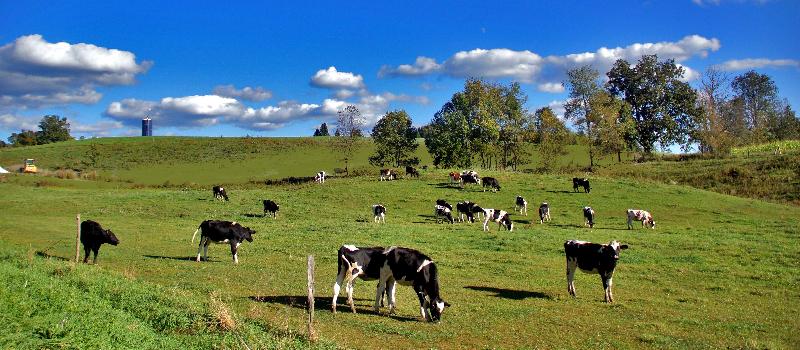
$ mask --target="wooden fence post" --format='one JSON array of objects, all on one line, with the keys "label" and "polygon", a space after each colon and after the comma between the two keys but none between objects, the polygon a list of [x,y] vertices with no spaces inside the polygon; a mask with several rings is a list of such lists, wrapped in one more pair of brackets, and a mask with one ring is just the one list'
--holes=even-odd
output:
[{"label": "wooden fence post", "polygon": [[79,263],[80,239],[80,233],[81,235],[80,228],[80,213],[78,213],[76,217],[77,227],[76,233],[75,250],[75,264]]},{"label": "wooden fence post", "polygon": [[307,260],[308,296],[308,304],[307,310],[308,314],[307,323],[308,339],[313,342],[317,340],[317,336],[313,326],[314,310],[314,259],[313,255],[309,255]]}]

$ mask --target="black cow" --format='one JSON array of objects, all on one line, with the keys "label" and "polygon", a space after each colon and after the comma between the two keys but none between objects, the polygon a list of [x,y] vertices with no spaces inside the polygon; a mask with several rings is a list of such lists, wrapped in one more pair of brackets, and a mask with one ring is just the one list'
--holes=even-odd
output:
[{"label": "black cow", "polygon": [[586,273],[598,273],[601,278],[605,292],[605,302],[609,303],[613,302],[612,288],[612,281],[613,273],[619,258],[620,251],[628,248],[628,245],[621,245],[616,241],[612,241],[608,244],[600,244],[574,240],[568,240],[564,244],[567,268],[567,273],[568,291],[571,296],[576,296],[574,284],[574,278],[576,267]]},{"label": "black cow", "polygon": [[579,187],[583,188],[585,193],[589,193],[591,189],[589,181],[589,179],[585,178],[573,178],[573,189],[576,193],[578,191]]},{"label": "black cow", "polygon": [[440,205],[436,205],[434,209],[434,215],[437,221],[437,222],[441,222],[443,220],[449,221],[451,224],[454,223],[454,218],[453,220],[451,209],[445,206]]},{"label": "black cow", "polygon": [[539,210],[540,224],[543,224],[544,221],[549,221],[551,220],[550,215],[550,208],[548,202],[544,202],[540,205]]},{"label": "black cow", "polygon": [[374,222],[381,222],[385,223],[386,207],[380,204],[376,204],[372,206],[372,209],[374,217]]},{"label": "black cow", "polygon": [[524,213],[525,216],[527,216],[527,208],[528,202],[521,196],[517,196],[515,202],[515,211],[519,211],[520,213]]},{"label": "black cow", "polygon": [[201,239],[199,245],[196,261],[201,262],[201,251],[202,249],[204,259],[208,262],[207,255],[208,247],[212,241],[219,244],[226,243],[230,244],[232,254],[234,263],[238,265],[238,246],[245,240],[252,242],[253,240],[252,235],[257,232],[236,222],[213,220],[204,220],[192,236],[192,243],[198,232],[201,232]]},{"label": "black cow", "polygon": [[279,210],[279,205],[273,201],[271,200],[263,200],[264,217],[265,216],[266,218],[267,213],[269,213],[275,218],[277,218],[277,213]]},{"label": "black cow", "polygon": [[388,288],[386,293],[389,297],[389,314],[393,313],[395,308],[395,292],[396,284],[411,285],[419,298],[421,314],[424,320],[439,321],[445,307],[450,305],[443,300],[440,295],[437,267],[431,258],[416,250],[407,248],[391,247],[384,252],[386,256],[386,263],[382,269],[375,304],[378,305],[378,299],[383,295],[383,291]]},{"label": "black cow", "polygon": [[[380,278],[381,270],[385,264],[386,258],[383,247],[358,247],[351,245],[342,245],[338,251],[338,272],[336,281],[333,287],[332,311],[336,313],[337,301],[341,286],[344,281],[347,295],[347,301],[350,306],[353,313],[356,313],[353,301],[353,288],[356,277],[366,281],[375,280]],[[377,313],[379,306],[376,302],[375,309]]]},{"label": "black cow", "polygon": [[583,214],[585,221],[585,226],[587,225],[591,228],[593,228],[594,222],[595,213],[593,209],[587,206],[583,208]]},{"label": "black cow", "polygon": [[445,207],[451,210],[452,212],[453,207],[447,201],[443,199],[437,199],[436,204],[437,205]]},{"label": "black cow", "polygon": [[483,208],[472,202],[466,201],[457,203],[456,207],[458,215],[460,221],[464,221],[465,216],[469,222],[474,222],[474,214],[483,212]]},{"label": "black cow", "polygon": [[415,168],[411,166],[406,166],[405,169],[405,174],[411,177],[419,177],[419,171]]},{"label": "black cow", "polygon": [[225,201],[229,200],[228,196],[224,188],[220,186],[215,186],[212,188],[213,194],[215,199],[224,199]]},{"label": "black cow", "polygon": [[492,177],[485,177],[481,180],[484,192],[488,186],[493,192],[499,191],[501,187],[498,180]]},{"label": "black cow", "polygon": [[107,243],[115,246],[119,244],[119,241],[112,231],[110,230],[103,229],[99,223],[91,220],[84,220],[80,226],[80,240],[84,247],[85,255],[83,262],[87,263],[91,250],[93,253],[93,263],[96,263],[99,249],[102,244]]}]

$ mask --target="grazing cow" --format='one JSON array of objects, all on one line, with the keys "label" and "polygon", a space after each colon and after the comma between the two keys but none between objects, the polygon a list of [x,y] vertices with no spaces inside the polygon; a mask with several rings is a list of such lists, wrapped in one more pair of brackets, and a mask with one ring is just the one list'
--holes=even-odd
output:
[{"label": "grazing cow", "polygon": [[201,252],[202,250],[204,260],[208,261],[207,256],[208,246],[213,242],[219,244],[229,243],[230,245],[234,263],[238,265],[238,248],[241,243],[246,240],[252,242],[253,240],[252,235],[257,232],[236,222],[216,220],[204,220],[192,236],[192,242],[199,231],[201,235],[196,261],[201,262]]},{"label": "grazing cow", "polygon": [[579,187],[583,188],[585,193],[589,193],[591,189],[590,185],[589,180],[588,178],[573,178],[573,189],[576,193],[578,191]]},{"label": "grazing cow", "polygon": [[478,173],[476,171],[472,170],[465,170],[461,172],[462,177],[464,175],[470,175],[474,177],[478,177]]},{"label": "grazing cow", "polygon": [[451,209],[445,206],[440,205],[436,205],[434,211],[434,215],[437,221],[439,224],[442,220],[446,220],[450,222],[451,224],[454,223],[454,218],[453,220]]},{"label": "grazing cow", "polygon": [[119,244],[119,241],[111,230],[103,229],[99,223],[91,220],[84,220],[80,226],[80,240],[84,247],[85,256],[83,262],[87,264],[90,252],[93,252],[93,263],[96,263],[99,249],[102,244],[107,243],[115,246]]},{"label": "grazing cow", "polygon": [[451,306],[441,298],[439,288],[438,273],[436,265],[431,258],[416,250],[407,248],[391,247],[384,251],[386,258],[386,263],[381,271],[381,275],[376,294],[375,308],[376,312],[381,297],[385,288],[389,297],[389,314],[394,313],[395,307],[395,289],[397,284],[412,286],[419,299],[422,318],[426,321],[438,322],[441,318],[444,308]]},{"label": "grazing cow", "polygon": [[213,194],[215,199],[223,199],[227,202],[229,200],[228,196],[224,188],[220,186],[214,186],[212,189]]},{"label": "grazing cow", "polygon": [[513,231],[513,223],[510,218],[510,214],[505,211],[501,210],[491,209],[484,209],[484,216],[483,231],[489,231],[488,224],[490,220],[498,223],[499,227],[504,227],[509,230],[509,232]]},{"label": "grazing cow", "polygon": [[344,282],[347,295],[347,301],[353,313],[356,313],[353,301],[353,288],[356,277],[366,281],[375,280],[380,278],[381,270],[385,264],[386,258],[383,247],[356,247],[352,245],[342,245],[338,251],[338,272],[336,281],[333,288],[332,312],[336,313],[337,301],[342,283]]},{"label": "grazing cow", "polygon": [[405,169],[405,174],[411,177],[419,177],[419,171],[415,168],[411,166],[406,166]]},{"label": "grazing cow", "polygon": [[474,214],[479,213],[484,210],[474,203],[467,201],[463,202],[460,202],[456,205],[459,221],[463,222],[465,216],[469,222],[474,222]]},{"label": "grazing cow", "polygon": [[376,204],[372,206],[372,210],[374,217],[374,222],[381,222],[385,223],[386,208],[382,205],[380,204]]},{"label": "grazing cow", "polygon": [[501,187],[498,180],[492,177],[485,177],[480,181],[482,182],[483,190],[485,193],[487,187],[494,192],[498,191]]},{"label": "grazing cow", "polygon": [[594,222],[595,213],[593,209],[591,207],[587,206],[583,208],[583,217],[584,215],[585,222],[584,226],[588,225],[591,228],[593,228]]},{"label": "grazing cow", "polygon": [[618,261],[621,250],[627,249],[628,245],[621,245],[616,241],[612,241],[608,244],[600,244],[574,240],[568,240],[564,244],[566,258],[568,290],[569,294],[575,297],[574,277],[576,268],[586,273],[598,273],[602,280],[603,287],[605,291],[605,302],[609,303],[613,302],[612,285],[612,281],[613,273]]},{"label": "grazing cow", "polygon": [[263,200],[264,217],[265,216],[266,218],[267,213],[269,213],[275,218],[277,218],[277,213],[279,210],[279,205],[273,201],[271,200]]},{"label": "grazing cow", "polygon": [[548,203],[544,202],[540,205],[539,210],[540,224],[543,224],[544,221],[549,221],[551,220],[550,213],[550,208]]},{"label": "grazing cow", "polygon": [[379,176],[380,181],[383,181],[396,180],[397,176],[396,172],[392,169],[381,169],[380,172],[380,178]]},{"label": "grazing cow", "polygon": [[522,214],[523,212],[526,217],[527,215],[527,208],[528,202],[521,196],[517,196],[515,202],[515,212],[518,211]]},{"label": "grazing cow", "polygon": [[649,226],[653,229],[655,228],[655,222],[652,216],[649,212],[643,210],[633,209],[627,209],[627,225],[628,229],[632,229],[632,224],[633,220],[640,221],[642,222],[642,227]]},{"label": "grazing cow", "polygon": [[443,199],[437,199],[436,204],[437,205],[443,206],[446,207],[452,211],[453,207],[447,201]]},{"label": "grazing cow", "polygon": [[449,172],[450,183],[461,183],[461,174],[460,174],[456,172],[451,172],[450,174]]},{"label": "grazing cow", "polygon": [[315,176],[314,180],[318,183],[324,183],[327,175],[325,171],[319,171]]},{"label": "grazing cow", "polygon": [[461,174],[461,184],[463,188],[466,184],[478,184],[478,186],[481,182],[481,180],[476,173],[474,176],[473,174]]}]

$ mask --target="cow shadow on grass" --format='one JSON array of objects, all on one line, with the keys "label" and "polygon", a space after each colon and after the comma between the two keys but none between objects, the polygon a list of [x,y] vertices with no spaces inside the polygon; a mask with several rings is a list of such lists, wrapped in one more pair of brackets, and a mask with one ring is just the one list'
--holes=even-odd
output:
[{"label": "cow shadow on grass", "polygon": [[465,286],[464,288],[478,291],[482,291],[486,292],[495,293],[494,296],[500,298],[516,300],[521,300],[529,298],[533,298],[553,300],[553,297],[547,294],[539,292],[533,291],[528,291],[508,289],[492,287],[478,286]]},{"label": "cow shadow on grass", "polygon": [[266,217],[266,214],[259,214],[247,213],[243,213],[242,216],[250,218],[262,218]]},{"label": "cow shadow on grass", "polygon": [[[62,261],[69,261],[71,260],[60,256],[51,255],[45,251],[36,251],[35,254],[36,256],[48,259],[52,259]],[[81,257],[83,257],[83,253],[81,251]]]},{"label": "cow shadow on grass", "polygon": [[[251,296],[246,298],[249,300],[262,303],[279,304],[291,307],[305,310],[307,302],[307,295],[279,295],[275,296]],[[372,306],[373,299],[354,298],[354,302],[357,313],[363,314],[384,315],[383,313],[375,313]],[[315,296],[314,301],[315,307],[315,311],[320,312],[327,312],[332,313],[332,297],[323,297]],[[337,313],[353,313],[346,301],[346,296],[342,297],[340,294],[337,307]],[[416,318],[396,315],[388,315],[393,319],[400,321],[416,321]],[[363,306],[364,303],[369,305]]]},{"label": "cow shadow on grass", "polygon": [[581,193],[583,192],[579,192],[564,190],[548,190],[544,192],[553,193]]},{"label": "cow shadow on grass", "polygon": [[462,189],[461,187],[455,184],[451,184],[446,182],[441,182],[443,183],[429,183],[426,185],[430,186],[434,186],[437,188],[460,189],[458,190]]},{"label": "cow shadow on grass", "polygon": [[[143,255],[143,257],[144,257],[152,259],[164,259],[180,261],[190,261],[195,262],[196,258],[196,256],[170,256],[148,255]],[[221,260],[211,259],[213,258],[208,258],[208,260],[203,260],[200,262],[218,262]]]}]

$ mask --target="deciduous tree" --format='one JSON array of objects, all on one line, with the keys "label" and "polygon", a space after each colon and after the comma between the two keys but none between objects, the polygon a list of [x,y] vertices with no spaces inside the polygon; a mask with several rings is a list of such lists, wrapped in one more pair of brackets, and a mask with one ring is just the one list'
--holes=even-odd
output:
[{"label": "deciduous tree", "polygon": [[416,129],[412,127],[412,120],[404,110],[395,111],[389,112],[378,121],[372,130],[371,136],[376,147],[376,153],[368,159],[371,165],[382,166],[390,163],[394,166],[409,165],[415,165],[419,163],[419,159],[413,155],[418,146],[416,139]]}]

